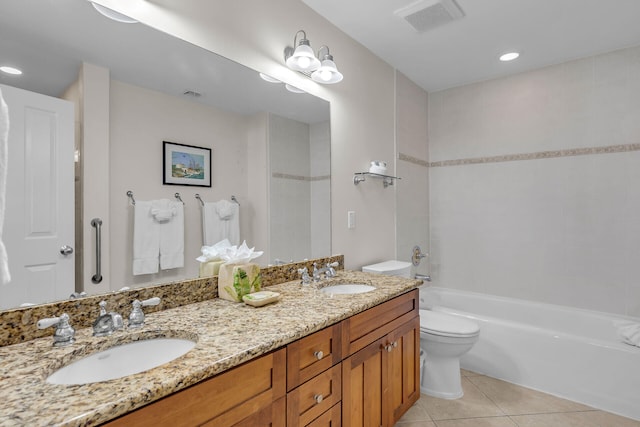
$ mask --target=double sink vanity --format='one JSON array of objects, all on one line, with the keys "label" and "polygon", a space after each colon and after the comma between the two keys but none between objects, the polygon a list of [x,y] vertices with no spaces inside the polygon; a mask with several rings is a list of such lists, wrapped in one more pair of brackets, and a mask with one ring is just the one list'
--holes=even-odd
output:
[{"label": "double sink vanity", "polygon": [[[77,327],[74,344],[64,347],[53,347],[51,335],[0,348],[0,426],[25,425],[51,425],[80,426],[105,424],[112,426],[176,425],[241,426],[322,426],[337,425],[352,426],[393,425],[419,397],[419,329],[417,280],[339,270],[336,277],[301,286],[299,278],[268,286],[268,290],[280,293],[280,301],[258,308],[214,298],[149,313],[142,327],[117,331],[107,337],[94,337],[90,327]],[[103,381],[72,385],[53,384],[51,374],[76,361],[92,357],[105,360],[118,357],[112,350],[128,347],[121,344],[143,341],[155,347],[126,350],[123,364],[137,364],[140,358],[144,365],[121,377]],[[168,349],[178,352],[172,360],[154,367],[152,356],[165,354]],[[345,294],[325,291],[330,285],[368,285],[367,293],[359,286],[343,288]],[[183,351],[175,347],[179,343],[188,344]]]}]

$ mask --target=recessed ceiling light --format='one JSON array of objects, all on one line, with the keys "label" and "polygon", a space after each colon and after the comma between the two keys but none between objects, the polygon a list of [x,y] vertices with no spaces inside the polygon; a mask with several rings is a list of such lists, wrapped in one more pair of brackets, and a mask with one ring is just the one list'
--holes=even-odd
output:
[{"label": "recessed ceiling light", "polygon": [[19,75],[23,74],[21,70],[14,67],[8,66],[0,66],[0,71],[4,72],[5,73],[15,75]]},{"label": "recessed ceiling light", "polygon": [[499,60],[505,62],[514,60],[519,57],[520,54],[517,52],[508,52],[510,53],[506,53],[500,56]]},{"label": "recessed ceiling light", "polygon": [[260,72],[259,74],[262,79],[268,82],[273,83],[281,83],[281,81],[275,78]]}]

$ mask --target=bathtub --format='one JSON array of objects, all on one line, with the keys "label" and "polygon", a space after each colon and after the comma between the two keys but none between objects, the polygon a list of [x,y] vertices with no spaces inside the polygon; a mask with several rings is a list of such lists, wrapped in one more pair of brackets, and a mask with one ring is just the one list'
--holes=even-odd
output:
[{"label": "bathtub", "polygon": [[438,287],[425,287],[420,289],[421,308],[428,308],[475,320],[480,324],[480,334],[478,342],[461,360],[462,368],[578,402],[613,413],[640,420],[640,348],[622,343],[617,336],[614,322],[620,320],[640,322],[639,318],[632,318],[556,305],[546,304]]}]

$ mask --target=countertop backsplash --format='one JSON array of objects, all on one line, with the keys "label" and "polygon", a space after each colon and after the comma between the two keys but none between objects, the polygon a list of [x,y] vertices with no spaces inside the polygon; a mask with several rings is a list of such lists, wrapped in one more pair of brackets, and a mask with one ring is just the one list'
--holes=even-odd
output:
[{"label": "countertop backsplash", "polygon": [[[160,305],[143,308],[146,314],[212,299],[218,297],[217,276],[212,276],[168,283],[164,284],[91,296],[82,298],[8,310],[0,312],[0,347],[20,343],[53,334],[55,328],[37,329],[36,323],[39,319],[57,316],[66,312],[70,317],[70,324],[76,329],[86,328],[91,326],[99,314],[99,302],[103,300],[107,301],[107,310],[120,313],[126,320],[131,310],[132,301],[136,299],[142,300],[154,297],[161,297]],[[298,269],[306,267],[311,273],[314,261],[323,266],[328,263],[339,262],[338,270],[344,270],[344,255],[335,255],[330,257],[313,259],[289,264],[261,268],[262,286],[267,287],[298,279]]]}]

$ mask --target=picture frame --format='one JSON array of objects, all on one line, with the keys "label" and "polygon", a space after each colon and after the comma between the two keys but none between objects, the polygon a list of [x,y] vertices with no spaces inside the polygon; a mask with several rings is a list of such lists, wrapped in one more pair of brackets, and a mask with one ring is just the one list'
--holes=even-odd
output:
[{"label": "picture frame", "polygon": [[211,149],[167,141],[163,141],[163,185],[178,185],[204,187],[212,187]]}]

